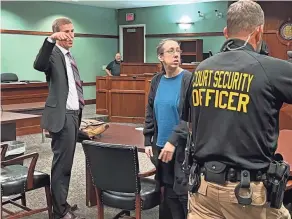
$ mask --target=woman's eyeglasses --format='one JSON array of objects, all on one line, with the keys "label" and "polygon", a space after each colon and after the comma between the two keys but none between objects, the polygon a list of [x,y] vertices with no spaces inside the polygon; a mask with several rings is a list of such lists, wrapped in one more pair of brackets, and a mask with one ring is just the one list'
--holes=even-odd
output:
[{"label": "woman's eyeglasses", "polygon": [[182,50],[178,49],[177,50],[171,49],[170,50],[163,52],[166,53],[173,55],[176,53],[182,54]]}]

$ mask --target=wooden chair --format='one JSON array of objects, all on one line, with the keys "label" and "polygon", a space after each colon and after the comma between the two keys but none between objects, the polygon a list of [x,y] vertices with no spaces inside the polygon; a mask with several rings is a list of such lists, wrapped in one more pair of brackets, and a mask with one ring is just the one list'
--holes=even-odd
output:
[{"label": "wooden chair", "polygon": [[[50,177],[48,174],[40,172],[35,170],[36,163],[39,155],[38,153],[33,153],[19,156],[15,158],[8,160],[4,160],[8,145],[4,143],[1,147],[1,209],[1,219],[4,212],[8,214],[7,219],[14,219],[32,215],[44,211],[48,211],[49,219],[52,219],[52,204],[50,188]],[[37,189],[45,187],[46,198],[47,202],[47,207],[38,209],[31,209],[27,207],[25,203],[20,204],[15,201],[18,199],[10,199],[6,201],[2,202],[3,196],[9,196],[21,194],[25,194],[25,192]],[[9,210],[3,207],[3,206],[7,204],[9,203],[24,210],[16,213]],[[26,159],[32,159],[28,167],[19,164],[19,162],[23,161]]]},{"label": "wooden chair", "polygon": [[[141,211],[153,208],[160,204],[160,188],[158,184],[154,179],[145,178],[155,173],[155,169],[145,173],[139,173],[138,153],[136,147],[132,146],[113,144],[109,144],[91,141],[86,140],[82,142],[83,149],[85,153],[86,161],[91,174],[92,179],[95,190],[97,202],[97,219],[104,219],[104,205],[115,208],[122,209],[120,213],[113,218],[116,219],[122,217],[141,219]],[[130,217],[130,211],[135,209],[135,217]]]}]

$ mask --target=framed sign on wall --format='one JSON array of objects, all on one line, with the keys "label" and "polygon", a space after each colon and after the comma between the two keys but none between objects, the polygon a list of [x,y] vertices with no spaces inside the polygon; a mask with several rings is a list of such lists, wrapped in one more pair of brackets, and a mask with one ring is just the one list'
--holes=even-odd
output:
[{"label": "framed sign on wall", "polygon": [[126,13],[126,21],[134,21],[135,18],[134,13]]},{"label": "framed sign on wall", "polygon": [[282,39],[285,40],[289,41],[292,40],[292,21],[289,20],[285,22],[280,26],[279,31],[279,33]]}]

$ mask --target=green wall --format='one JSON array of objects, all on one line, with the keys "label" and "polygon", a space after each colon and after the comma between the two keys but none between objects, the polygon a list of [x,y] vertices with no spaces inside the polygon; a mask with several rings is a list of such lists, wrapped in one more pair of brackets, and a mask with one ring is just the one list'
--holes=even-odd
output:
[{"label": "green wall", "polygon": [[[226,25],[226,16],[219,18],[215,16],[215,11],[216,9],[226,15],[228,5],[228,1],[196,3],[178,5],[164,6],[144,8],[128,9],[119,10],[118,17],[118,24],[121,25],[146,24],[146,34],[155,34],[178,33],[189,33],[212,32],[221,32]],[[210,50],[214,53],[218,52],[225,39],[223,36],[212,36],[208,37],[198,37],[199,39],[203,39],[203,48],[204,52],[208,52]],[[161,38],[146,38],[146,62],[158,62],[156,54],[156,47]],[[183,15],[189,16],[194,23],[190,29],[186,31],[179,28],[180,27],[176,24]],[[135,13],[135,21],[131,22],[127,22],[125,18],[127,13]],[[198,16],[198,11],[201,11],[205,16],[204,20]]]},{"label": "green wall", "polygon": [[[214,10],[216,9],[225,14],[227,10],[228,2],[211,2],[143,8],[117,10],[111,9],[55,2],[11,1],[12,2],[3,1],[1,7],[1,29],[37,31],[51,31],[51,25],[53,20],[58,17],[63,16],[71,18],[75,27],[75,32],[80,33],[114,35],[118,35],[118,25],[142,24],[146,24],[146,34],[209,32],[221,32],[226,24],[226,18],[216,18]],[[33,62],[46,36],[6,34],[1,34],[1,72],[13,72],[18,74],[20,80],[38,80],[45,81],[44,74],[33,69]],[[101,66],[108,64],[113,58],[118,49],[118,39],[98,38],[76,37],[72,52],[78,64],[80,71],[81,77],[84,82],[94,82],[97,75],[106,75]],[[204,41],[203,49],[205,53],[210,50],[214,53],[218,52],[224,40],[224,36],[213,36],[209,37],[198,37]],[[156,51],[156,46],[161,39],[157,38],[146,38],[146,62],[157,62]],[[187,31],[181,30],[176,23],[184,15],[189,16],[195,24]],[[86,99],[95,99],[95,86],[84,87]],[[128,12],[135,12],[135,22],[125,22],[125,14]],[[206,15],[205,19],[199,18],[198,13],[199,10]]]},{"label": "green wall", "polygon": [[[74,24],[75,32],[82,33],[114,35],[118,35],[117,24],[117,12],[113,9],[100,8],[80,5],[68,4],[53,2],[20,2],[1,2],[1,29],[40,31],[51,32],[51,25],[54,19],[58,17],[65,16],[71,18]],[[33,62],[46,36],[25,35],[5,34],[1,34],[1,72],[16,72],[20,80],[38,80],[45,81],[44,74],[33,69]],[[72,52],[78,64],[81,77],[84,82],[94,82],[97,75],[105,75],[104,71],[101,66],[108,64],[113,59],[118,47],[118,39],[98,38],[76,37]],[[95,86],[90,87],[84,87],[85,99],[95,99]]]}]

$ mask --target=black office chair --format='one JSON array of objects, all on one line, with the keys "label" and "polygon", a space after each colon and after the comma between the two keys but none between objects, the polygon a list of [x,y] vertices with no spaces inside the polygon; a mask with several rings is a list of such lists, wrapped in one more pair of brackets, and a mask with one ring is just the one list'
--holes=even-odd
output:
[{"label": "black office chair", "polygon": [[[48,212],[49,219],[53,219],[52,210],[52,204],[50,186],[50,177],[48,174],[41,172],[35,170],[36,163],[39,155],[38,153],[34,153],[23,155],[13,158],[9,160],[4,160],[5,156],[8,146],[7,144],[1,144],[1,193],[0,218],[2,218],[3,211],[8,214],[8,219],[13,219],[25,217],[45,211],[49,211]],[[28,208],[25,203],[20,204],[16,202],[19,199],[23,196],[17,196],[13,198],[3,201],[3,196],[13,196],[26,193],[25,192],[34,190],[40,188],[45,188],[46,198],[47,202],[47,206],[42,208],[34,209]],[[7,204],[11,204],[15,206],[24,210],[19,212],[13,212],[2,206]],[[26,159],[32,159],[28,167],[19,164],[19,162],[23,162]]]},{"label": "black office chair", "polygon": [[144,178],[154,174],[156,170],[152,170],[146,173],[139,174],[139,168],[137,147],[132,146],[103,143],[85,140],[82,144],[85,154],[88,167],[91,173],[93,184],[95,188],[97,203],[98,214],[97,219],[104,219],[104,212],[103,205],[124,210],[113,218],[116,219],[125,216],[130,216],[130,211],[135,209],[136,219],[141,219],[141,210],[145,210],[150,209],[160,204],[160,189],[158,184],[154,179]]},{"label": "black office chair", "polygon": [[16,82],[19,80],[17,75],[14,73],[1,73],[1,83],[5,83]]}]

